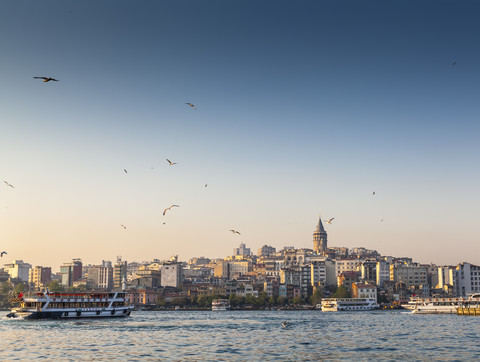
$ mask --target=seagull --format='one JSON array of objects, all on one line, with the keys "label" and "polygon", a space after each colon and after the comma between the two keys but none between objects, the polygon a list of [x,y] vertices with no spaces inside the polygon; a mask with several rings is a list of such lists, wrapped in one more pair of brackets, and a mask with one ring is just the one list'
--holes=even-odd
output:
[{"label": "seagull", "polygon": [[324,220],[327,224],[331,224],[334,219],[335,218],[332,218],[328,220]]},{"label": "seagull", "polygon": [[166,159],[170,166],[177,164],[176,162],[171,162],[170,160]]},{"label": "seagull", "polygon": [[6,181],[4,181],[5,184],[10,187],[14,188],[14,186]]},{"label": "seagull", "polygon": [[204,188],[205,187],[206,188],[208,184],[205,184]]},{"label": "seagull", "polygon": [[196,110],[197,110],[195,105],[194,105],[191,103],[184,103],[191,107],[195,109]]},{"label": "seagull", "polygon": [[375,191],[374,190],[373,195],[375,195]]},{"label": "seagull", "polygon": [[123,172],[128,173],[126,169],[123,170],[125,171]]},{"label": "seagull", "polygon": [[282,324],[283,327],[285,328],[287,326],[288,322],[287,321],[283,321]]},{"label": "seagull", "polygon": [[0,257],[3,257],[4,254],[7,254],[7,252],[3,251],[0,253]]},{"label": "seagull", "polygon": [[125,229],[127,229],[125,225],[121,224],[120,226],[124,228]]},{"label": "seagull", "polygon": [[32,77],[35,79],[43,79],[43,82],[55,81],[59,81],[59,80],[49,77]]},{"label": "seagull", "polygon": [[452,64],[452,66],[455,66],[456,65],[456,61],[454,60]]},{"label": "seagull", "polygon": [[240,232],[239,232],[235,230],[228,230],[230,231],[235,234],[235,233],[239,235],[241,235]]},{"label": "seagull", "polygon": [[171,205],[171,206],[167,208],[163,211],[163,215],[165,216],[166,212],[174,207],[179,207],[179,205]]},{"label": "seagull", "polygon": [[380,222],[383,222],[384,220],[385,219],[381,219]]}]

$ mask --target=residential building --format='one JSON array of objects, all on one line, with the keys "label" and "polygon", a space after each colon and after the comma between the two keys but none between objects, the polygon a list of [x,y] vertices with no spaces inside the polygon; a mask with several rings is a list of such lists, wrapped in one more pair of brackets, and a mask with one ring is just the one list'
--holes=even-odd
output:
[{"label": "residential building", "polygon": [[24,263],[23,260],[16,260],[12,263],[4,265],[4,271],[8,273],[9,274],[11,279],[16,279],[22,282],[28,282],[29,280],[29,272],[32,266],[28,263]]},{"label": "residential building", "polygon": [[250,248],[247,248],[245,243],[241,243],[239,247],[240,248],[234,248],[233,255],[236,256],[245,256],[243,257],[249,256],[252,254]]},{"label": "residential building", "polygon": [[114,269],[111,262],[102,260],[102,264],[90,266],[88,269],[88,273],[86,277],[87,287],[93,289],[101,289],[110,290],[114,287],[113,279]]},{"label": "residential building", "polygon": [[183,283],[182,274],[182,264],[175,262],[165,262],[161,267],[161,283],[162,287],[171,287],[178,288]]},{"label": "residential building", "polygon": [[276,253],[276,248],[270,246],[265,245],[258,249],[257,254],[258,257],[266,257],[272,255]]},{"label": "residential building", "polygon": [[371,298],[375,300],[376,302],[377,298],[377,288],[375,285],[366,283],[353,283],[351,287],[351,294],[352,298]]},{"label": "residential building", "polygon": [[467,296],[471,294],[480,292],[480,267],[466,262],[458,264],[456,268],[456,291],[458,296]]},{"label": "residential building", "polygon": [[48,283],[52,280],[51,275],[52,275],[51,271],[51,267],[47,267],[37,266],[29,270],[29,282],[34,284],[36,289],[41,289],[46,287]]},{"label": "residential building", "polygon": [[72,259],[72,262],[68,263],[64,263],[60,268],[60,272],[62,276],[61,284],[66,287],[73,287],[73,283],[82,279],[82,270],[83,268],[81,259]]}]

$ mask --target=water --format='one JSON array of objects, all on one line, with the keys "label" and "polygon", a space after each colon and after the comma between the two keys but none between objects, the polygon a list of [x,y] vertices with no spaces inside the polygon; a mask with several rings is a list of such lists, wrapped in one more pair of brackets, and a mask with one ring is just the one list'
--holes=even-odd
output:
[{"label": "water", "polygon": [[[480,346],[478,342],[480,327],[480,317],[472,317],[452,315],[414,315],[406,311],[392,311],[323,313],[319,311],[234,311],[222,312],[200,311],[179,311],[175,312],[134,312],[130,318],[113,319],[44,320],[38,321],[4,319],[7,312],[0,312],[0,360],[25,360],[29,359],[60,360],[85,360],[102,361],[106,360],[145,361],[169,360],[176,361],[255,361],[376,360],[455,361],[480,360]],[[283,319],[289,322],[286,328],[282,327]]]}]

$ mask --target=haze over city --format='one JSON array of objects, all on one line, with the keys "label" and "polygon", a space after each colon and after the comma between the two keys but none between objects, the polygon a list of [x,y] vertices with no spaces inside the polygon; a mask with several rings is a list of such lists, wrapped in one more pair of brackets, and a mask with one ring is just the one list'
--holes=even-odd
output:
[{"label": "haze over city", "polygon": [[[320,216],[333,222],[325,225],[330,246],[365,247],[385,255],[408,256],[421,263],[454,264],[464,261],[480,265],[479,221],[479,99],[480,65],[478,2],[470,1],[367,1],[259,1],[141,1],[51,1],[0,2],[0,72],[0,250],[9,252],[0,260],[5,263],[15,259],[55,267],[76,257],[93,264],[121,255],[125,261],[165,259],[177,254],[182,261],[195,256],[214,258],[227,256],[242,242],[254,250],[266,244],[276,247],[312,248],[312,234]],[[51,77],[59,80],[46,82],[33,77]]]}]

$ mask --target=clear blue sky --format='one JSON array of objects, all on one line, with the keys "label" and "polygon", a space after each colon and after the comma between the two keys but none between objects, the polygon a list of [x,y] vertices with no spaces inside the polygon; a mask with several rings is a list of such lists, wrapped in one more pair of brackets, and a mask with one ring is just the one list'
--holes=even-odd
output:
[{"label": "clear blue sky", "polygon": [[[61,1],[0,1],[0,187],[0,249],[8,251],[5,262],[18,258],[36,265],[59,265],[77,257],[90,264],[121,256],[131,262],[178,255],[182,261],[194,256],[221,257],[228,255],[243,241],[255,251],[263,245],[313,247],[312,235],[319,216],[336,219],[327,227],[329,246],[368,247],[387,255],[414,257],[417,262],[451,264],[465,261],[480,264],[479,224],[480,184],[479,158],[480,4],[474,1]],[[61,81],[44,83],[32,76],[51,76]],[[163,210],[172,204],[181,205],[162,216]],[[228,229],[238,229],[243,235],[233,235]],[[169,167],[166,158],[179,164]]]}]

